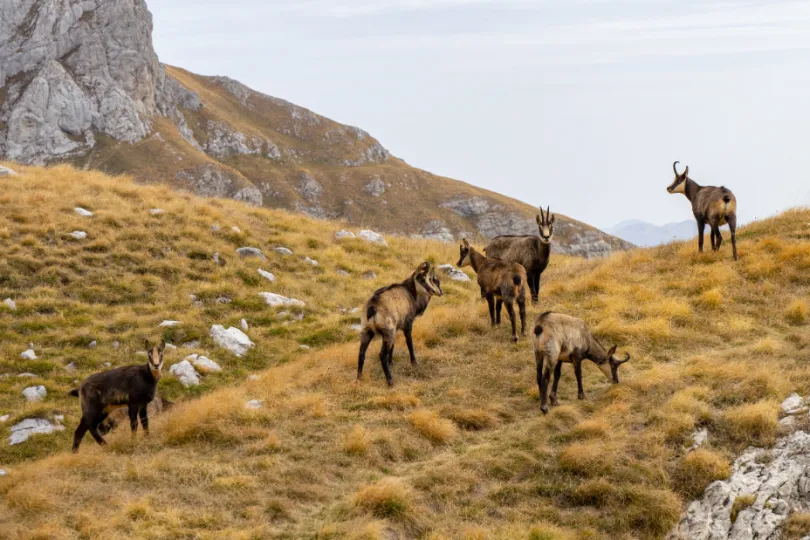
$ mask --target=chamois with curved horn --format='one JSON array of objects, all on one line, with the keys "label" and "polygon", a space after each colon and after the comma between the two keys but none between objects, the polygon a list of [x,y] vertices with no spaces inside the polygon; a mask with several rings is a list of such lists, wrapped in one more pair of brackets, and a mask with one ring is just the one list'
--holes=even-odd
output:
[{"label": "chamois with curved horn", "polygon": [[730,231],[734,261],[738,259],[736,243],[736,228],[737,222],[736,213],[737,205],[735,196],[730,190],[723,186],[719,187],[711,186],[701,186],[688,177],[689,169],[688,165],[682,173],[678,173],[677,168],[679,161],[674,161],[673,166],[675,180],[666,190],[671,194],[680,193],[685,195],[692,205],[693,214],[697,223],[699,239],[699,252],[703,251],[705,225],[710,225],[712,249],[714,252],[719,250],[723,239],[720,230],[721,225],[728,224]]}]

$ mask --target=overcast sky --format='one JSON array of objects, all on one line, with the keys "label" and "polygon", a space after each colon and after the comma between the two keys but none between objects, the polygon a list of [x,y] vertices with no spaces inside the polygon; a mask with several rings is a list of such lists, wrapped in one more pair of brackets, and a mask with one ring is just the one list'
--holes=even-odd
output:
[{"label": "overcast sky", "polygon": [[207,75],[227,75],[265,93],[291,101],[332,119],[366,129],[394,154],[414,166],[504,193],[532,204],[551,205],[552,209],[603,228],[632,217],[660,224],[692,218],[686,198],[665,193],[674,159],[690,165],[690,177],[703,184],[726,185],[737,194],[740,220],[749,221],[810,200],[810,2],[678,0],[146,0],[154,16],[154,39],[161,61]]}]

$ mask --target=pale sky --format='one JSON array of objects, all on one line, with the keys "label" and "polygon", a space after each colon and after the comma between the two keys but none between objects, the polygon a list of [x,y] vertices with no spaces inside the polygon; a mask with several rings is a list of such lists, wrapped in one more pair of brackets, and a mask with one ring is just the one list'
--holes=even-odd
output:
[{"label": "pale sky", "polygon": [[602,228],[631,217],[659,224],[692,218],[687,199],[666,193],[674,159],[690,166],[690,176],[701,184],[726,185],[737,194],[739,220],[748,221],[801,203],[810,204],[810,2],[683,0],[166,0],[146,0],[154,16],[154,42],[161,61],[207,75],[227,75],[265,93],[288,100],[340,122],[362,127],[410,165],[539,204]]}]

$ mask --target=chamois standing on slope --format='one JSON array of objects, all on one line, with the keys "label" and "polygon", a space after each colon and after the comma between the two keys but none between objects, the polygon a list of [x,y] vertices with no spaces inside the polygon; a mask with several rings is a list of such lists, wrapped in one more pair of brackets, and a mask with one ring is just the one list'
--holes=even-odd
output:
[{"label": "chamois standing on slope", "polygon": [[148,419],[147,406],[154,399],[163,364],[163,357],[165,342],[161,341],[158,346],[152,347],[147,340],[145,344],[148,355],[146,364],[125,366],[92,375],[83,381],[79,388],[71,391],[70,395],[80,398],[82,418],[74,434],[72,452],[76,453],[85,434],[88,430],[99,445],[107,444],[97,429],[114,409],[127,407],[133,437],[136,433],[139,416],[144,431],[148,434]]},{"label": "chamois standing on slope", "polygon": [[526,313],[525,309],[526,291],[528,281],[526,271],[523,266],[518,263],[505,261],[495,258],[489,258],[480,253],[464,238],[460,247],[460,257],[457,267],[471,266],[477,272],[481,295],[487,300],[492,327],[499,325],[502,305],[505,304],[511,323],[513,341],[518,341],[513,303],[517,301],[521,322],[521,335],[525,336],[525,321]]},{"label": "chamois standing on slope", "polygon": [[584,359],[592,360],[610,381],[618,385],[618,367],[631,359],[628,353],[624,359],[615,358],[616,345],[607,350],[594,338],[584,321],[564,314],[545,312],[536,319],[534,331],[534,350],[536,362],[537,380],[540,394],[541,410],[544,414],[548,412],[547,398],[548,386],[553,371],[554,377],[550,399],[552,407],[557,405],[557,390],[563,362],[573,363],[578,387],[578,399],[584,399],[581,364]]},{"label": "chamois standing on slope", "polygon": [[539,236],[529,235],[520,236],[502,235],[492,239],[484,249],[486,256],[520,264],[525,268],[533,305],[538,302],[541,275],[548,265],[550,258],[550,245],[553,235],[553,225],[556,217],[550,213],[550,207],[547,207],[545,214],[540,207],[540,214],[535,217],[539,230]]},{"label": "chamois standing on slope", "polygon": [[699,252],[703,252],[704,238],[704,229],[706,224],[710,225],[712,248],[713,252],[719,250],[723,239],[720,230],[721,225],[729,224],[734,260],[738,259],[736,244],[736,199],[733,193],[725,187],[701,186],[688,177],[689,167],[685,168],[684,172],[679,174],[676,167],[679,162],[675,161],[672,165],[676,180],[666,189],[670,194],[679,193],[684,194],[691,203],[699,234]]},{"label": "chamois standing on slope", "polygon": [[361,380],[367,348],[378,333],[383,341],[380,352],[382,368],[389,386],[394,384],[390,368],[393,358],[394,341],[398,330],[404,332],[412,366],[417,364],[412,337],[412,330],[414,319],[424,313],[432,296],[443,296],[439,280],[429,262],[423,262],[412,275],[401,283],[397,283],[378,289],[366,303],[362,312],[361,328],[361,341],[358,359],[357,380]]}]

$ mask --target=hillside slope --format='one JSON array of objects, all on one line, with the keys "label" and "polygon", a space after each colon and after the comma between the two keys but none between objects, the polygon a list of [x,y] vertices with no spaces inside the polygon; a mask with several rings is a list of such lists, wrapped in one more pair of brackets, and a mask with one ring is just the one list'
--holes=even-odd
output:
[{"label": "hillside slope", "polygon": [[[439,177],[415,168],[392,156],[379,142],[361,129],[337,123],[298,106],[254,91],[228,77],[205,77],[159,64],[151,42],[152,19],[143,0],[96,3],[79,0],[25,1],[1,5],[0,51],[0,158],[31,164],[62,161],[115,174],[126,173],[145,183],[161,182],[206,196],[229,197],[259,206],[289,209],[319,218],[341,218],[358,225],[396,233],[453,241],[461,235],[536,234],[536,207],[455,180]],[[627,243],[565,216],[558,216],[555,251],[594,257],[630,247]],[[553,196],[535,203],[554,206]]]},{"label": "hillside slope", "polygon": [[[553,257],[536,310],[554,309],[585,318],[602,340],[634,355],[620,371],[621,384],[610,386],[590,363],[584,366],[586,401],[577,401],[573,373],[564,368],[559,405],[544,417],[539,411],[531,343],[510,344],[506,328],[490,329],[475,284],[444,281],[445,297],[435,299],[413,332],[421,366],[410,367],[402,341],[395,350],[395,389],[387,390],[372,347],[364,381],[355,384],[357,340],[349,326],[357,317],[339,310],[358,305],[377,285],[400,279],[420,260],[453,261],[454,248],[437,242],[391,239],[389,248],[356,241],[338,242],[323,222],[225,201],[207,200],[61,168],[51,170],[26,169],[23,176],[5,180],[0,244],[5,255],[1,296],[15,296],[18,310],[1,314],[4,342],[24,348],[30,340],[43,351],[40,361],[21,361],[10,344],[2,354],[5,372],[34,371],[50,393],[37,405],[20,406],[22,383],[13,378],[2,381],[1,407],[15,409],[10,424],[24,417],[64,414],[67,427],[76,426],[79,408],[62,394],[75,383],[60,367],[72,359],[86,374],[110,359],[116,365],[131,361],[143,337],[161,333],[176,342],[201,336],[200,348],[227,368],[191,392],[167,377],[160,387],[181,404],[153,421],[151,438],[131,441],[126,429],[114,433],[106,450],[86,441],[79,455],[68,454],[70,432],[39,436],[12,448],[0,442],[0,464],[9,471],[0,481],[0,536],[11,538],[303,538],[659,538],[675,524],[685,502],[698,495],[710,481],[728,476],[730,460],[749,444],[770,445],[778,434],[778,402],[790,392],[810,392],[807,292],[810,287],[810,211],[791,211],[739,231],[740,262],[731,262],[728,251],[698,255],[690,243],[626,252],[595,261]],[[204,337],[210,323],[233,323],[248,318],[256,347],[243,361],[227,356]],[[305,300],[304,320],[284,325],[256,296],[265,289]],[[294,256],[274,256],[261,263],[233,258],[233,249],[245,243],[292,248]],[[709,441],[698,451],[687,453],[695,428],[706,427]],[[266,263],[279,279],[274,285],[256,281],[255,268]],[[73,242],[62,235],[79,226],[92,235],[87,241]],[[86,222],[72,212],[77,204],[97,212]],[[157,329],[165,317],[184,321],[178,328]],[[209,260],[214,249],[229,260],[223,268]],[[250,370],[270,366],[255,380],[244,380]],[[319,267],[305,266],[304,254],[321,261]],[[188,294],[196,294],[204,304],[192,306]],[[97,349],[84,347],[91,337],[99,340]],[[372,281],[361,279],[368,269],[377,273]],[[259,409],[245,408],[254,399],[262,400]],[[247,241],[228,227],[238,225]],[[167,211],[151,217],[154,205]],[[177,350],[167,364],[183,358]]]}]

